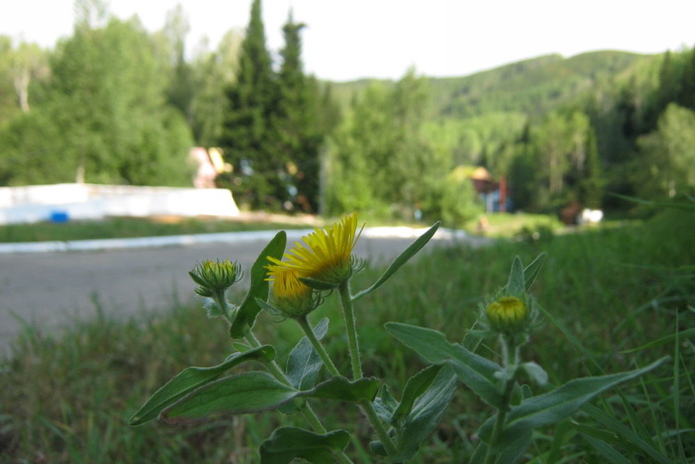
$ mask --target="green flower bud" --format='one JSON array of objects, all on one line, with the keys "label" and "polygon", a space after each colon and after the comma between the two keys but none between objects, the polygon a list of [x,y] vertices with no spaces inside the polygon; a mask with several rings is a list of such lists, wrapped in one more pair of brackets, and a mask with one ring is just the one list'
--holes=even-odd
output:
[{"label": "green flower bud", "polygon": [[195,289],[196,293],[202,296],[211,297],[218,292],[223,292],[237,282],[243,277],[243,273],[239,264],[228,260],[221,261],[206,260],[199,264],[189,272],[190,277],[200,286]]},{"label": "green flower bud", "polygon": [[513,333],[521,332],[526,326],[529,319],[527,307],[523,301],[516,297],[510,296],[503,297],[489,304],[486,309],[486,314],[492,329],[498,332]]}]

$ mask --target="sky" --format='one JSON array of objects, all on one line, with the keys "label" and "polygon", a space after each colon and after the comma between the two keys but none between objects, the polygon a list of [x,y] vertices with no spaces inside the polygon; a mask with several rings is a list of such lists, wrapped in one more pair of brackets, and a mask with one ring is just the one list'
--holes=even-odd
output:
[{"label": "sky", "polygon": [[[412,66],[418,74],[434,77],[462,76],[521,60],[554,53],[569,57],[583,52],[601,50],[618,50],[649,54],[681,50],[695,46],[695,0],[661,0],[654,2],[642,0],[279,0],[263,0],[263,15],[268,49],[276,54],[283,45],[281,29],[291,8],[295,21],[307,24],[302,34],[305,71],[321,79],[341,82],[363,78],[400,79]],[[148,30],[155,31],[163,27],[167,12],[180,3],[188,17],[191,29],[187,39],[188,50],[194,50],[205,35],[213,49],[228,29],[245,29],[249,19],[251,0],[109,0],[109,12],[124,20],[136,14]],[[72,35],[74,13],[73,0],[0,0],[0,34],[52,48],[58,39]]]}]

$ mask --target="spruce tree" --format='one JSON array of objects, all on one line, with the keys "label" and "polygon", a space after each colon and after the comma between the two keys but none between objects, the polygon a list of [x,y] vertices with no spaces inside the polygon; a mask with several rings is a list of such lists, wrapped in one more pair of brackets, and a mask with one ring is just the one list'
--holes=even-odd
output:
[{"label": "spruce tree", "polygon": [[579,182],[579,199],[581,204],[590,209],[601,209],[603,191],[603,182],[601,176],[600,161],[597,142],[595,132],[593,128],[589,126],[586,136],[586,157]]},{"label": "spruce tree", "polygon": [[300,32],[306,26],[301,23],[294,23],[291,13],[283,29],[285,45],[281,51],[282,63],[278,78],[278,89],[277,112],[275,116],[273,129],[276,134],[276,149],[286,168],[284,173],[291,198],[296,204],[298,208],[307,212],[317,212],[319,200],[319,178],[320,166],[319,151],[323,137],[317,123],[317,88],[304,73],[301,57],[301,43]]},{"label": "spruce tree", "polygon": [[278,172],[283,169],[283,162],[277,158],[272,146],[271,117],[275,110],[276,84],[270,55],[267,49],[263,22],[261,16],[261,0],[254,0],[244,42],[242,46],[236,83],[227,90],[227,109],[219,144],[224,151],[225,160],[234,166],[233,178],[229,185],[240,201],[249,203],[250,207],[257,208],[276,205],[274,199],[282,195],[283,188]]}]

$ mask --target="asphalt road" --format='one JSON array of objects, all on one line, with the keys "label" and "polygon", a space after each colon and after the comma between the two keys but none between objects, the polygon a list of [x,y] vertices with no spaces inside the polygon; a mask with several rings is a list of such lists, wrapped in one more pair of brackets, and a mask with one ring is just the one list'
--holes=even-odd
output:
[{"label": "asphalt road", "polygon": [[[0,355],[9,353],[9,343],[26,323],[42,330],[55,330],[77,319],[95,317],[97,304],[105,313],[126,316],[143,311],[165,310],[178,302],[192,302],[194,285],[187,273],[196,263],[206,259],[227,259],[239,261],[247,272],[267,242],[266,238],[253,239],[247,236],[243,241],[222,243],[195,243],[190,245],[102,250],[29,253],[0,253]],[[354,253],[375,263],[387,263],[408,246],[421,231],[409,233],[364,232]],[[438,232],[425,249],[464,241],[477,245],[484,242],[478,239]]]}]

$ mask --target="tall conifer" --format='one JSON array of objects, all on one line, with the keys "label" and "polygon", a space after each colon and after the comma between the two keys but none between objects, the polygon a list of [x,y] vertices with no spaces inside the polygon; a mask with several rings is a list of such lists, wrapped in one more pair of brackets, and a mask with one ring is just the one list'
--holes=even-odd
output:
[{"label": "tall conifer", "polygon": [[236,83],[227,90],[228,107],[219,144],[224,149],[226,161],[230,162],[235,168],[232,190],[256,208],[266,206],[268,198],[276,198],[283,188],[278,173],[283,163],[274,156],[271,144],[270,120],[274,110],[276,92],[274,75],[270,55],[267,49],[263,22],[261,15],[261,0],[253,0],[250,19],[240,56],[239,69]]},{"label": "tall conifer", "polygon": [[586,157],[578,186],[580,202],[586,207],[592,209],[601,209],[603,191],[603,183],[601,175],[601,170],[599,153],[595,131],[591,126],[587,129],[586,140]]},{"label": "tall conifer", "polygon": [[317,123],[317,88],[304,73],[301,55],[301,41],[300,32],[306,25],[294,22],[291,14],[283,28],[285,46],[281,51],[282,61],[278,81],[278,90],[277,111],[274,128],[276,132],[276,147],[280,155],[286,162],[286,174],[293,198],[299,208],[308,212],[316,212],[318,207],[320,162],[319,157],[319,149],[323,138]]}]

